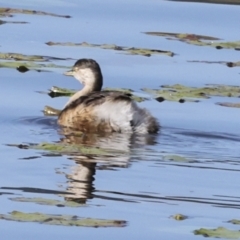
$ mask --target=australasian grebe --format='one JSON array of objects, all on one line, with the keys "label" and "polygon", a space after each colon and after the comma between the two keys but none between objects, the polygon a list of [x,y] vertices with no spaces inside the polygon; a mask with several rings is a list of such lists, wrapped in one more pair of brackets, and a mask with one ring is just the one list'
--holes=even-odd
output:
[{"label": "australasian grebe", "polygon": [[72,69],[64,74],[69,76],[73,76],[85,86],[70,98],[65,107],[59,115],[58,123],[63,126],[79,130],[85,132],[125,132],[148,133],[155,133],[159,131],[160,126],[157,120],[145,109],[140,108],[131,98],[130,94],[128,94],[116,91],[101,91],[103,79],[99,64],[95,60],[89,59],[80,59],[75,64]]}]

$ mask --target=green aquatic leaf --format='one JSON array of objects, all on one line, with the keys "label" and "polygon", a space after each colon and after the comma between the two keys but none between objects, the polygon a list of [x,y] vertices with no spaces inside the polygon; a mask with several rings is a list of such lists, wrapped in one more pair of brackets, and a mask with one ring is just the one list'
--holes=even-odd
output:
[{"label": "green aquatic leaf", "polygon": [[[29,22],[21,21],[6,21],[0,20],[0,25],[9,23],[14,24],[26,24]],[[1,16],[1,15],[0,14],[0,16]]]},{"label": "green aquatic leaf", "polygon": [[226,107],[240,108],[240,103],[236,103],[226,102],[218,102],[215,104]]},{"label": "green aquatic leaf", "polygon": [[236,67],[240,66],[240,62],[238,61],[239,62],[235,62],[219,61],[209,61],[201,60],[203,61],[195,60],[190,60],[187,62],[196,63],[200,63],[215,64],[220,64],[225,65],[229,67]]},{"label": "green aquatic leaf", "polygon": [[56,86],[54,86],[49,90],[48,94],[49,96],[54,97],[67,96],[71,96],[77,92],[76,90],[69,89],[65,88],[61,88]]},{"label": "green aquatic leaf", "polygon": [[164,157],[163,155],[163,160],[169,160],[167,161],[171,160],[169,161],[180,162],[189,162],[193,161],[185,157],[177,155],[165,155]]},{"label": "green aquatic leaf", "polygon": [[196,99],[207,99],[213,96],[230,97],[239,97],[240,95],[240,86],[222,85],[218,84],[214,85],[208,85],[205,87],[190,87],[178,84],[174,84],[176,85],[165,85],[161,86],[161,89],[150,89],[146,88],[142,89],[144,91],[152,95],[160,102],[164,100],[173,101],[177,101],[182,102],[191,100],[192,101],[196,101]]},{"label": "green aquatic leaf", "polygon": [[[68,88],[62,88],[54,86],[49,90],[48,95],[52,97],[69,96],[71,96],[77,92],[76,90],[66,89]],[[133,94],[133,90],[124,88],[105,88],[102,90],[107,91],[117,91],[129,94],[131,94],[131,98],[135,101],[138,102],[142,102],[146,100],[150,100],[148,98],[139,96],[135,94]]]},{"label": "green aquatic leaf", "polygon": [[172,39],[193,40],[197,41],[204,40],[212,40],[210,41],[217,40],[221,40],[218,38],[209,36],[193,34],[181,33],[177,33],[161,32],[144,32],[145,34],[150,35],[156,36],[171,37]]},{"label": "green aquatic leaf", "polygon": [[[63,66],[54,64],[52,63],[44,64],[40,64],[32,62],[28,62],[16,61],[12,62],[8,61],[0,61],[0,68],[14,68],[21,72],[22,68],[23,69],[27,70],[25,72],[29,70],[43,71],[43,69],[46,70],[50,71],[51,70],[61,68],[65,69],[69,67],[65,66]],[[22,72],[24,72],[23,70]]]},{"label": "green aquatic leaf", "polygon": [[52,60],[69,60],[72,58],[62,58],[50,56],[34,55],[26,55],[18,53],[4,53],[0,52],[0,59],[8,60],[25,61],[43,62],[49,61]]},{"label": "green aquatic leaf", "polygon": [[215,229],[209,229],[201,228],[197,230],[194,231],[194,234],[197,235],[203,235],[205,237],[221,238],[230,239],[239,239],[240,237],[240,231],[236,230],[230,230],[223,227],[219,227]]},{"label": "green aquatic leaf", "polygon": [[30,69],[25,66],[20,66],[16,68],[18,71],[24,73],[30,70]]},{"label": "green aquatic leaf", "polygon": [[208,46],[213,47],[217,49],[223,49],[223,48],[227,49],[231,49],[240,50],[240,41],[224,42],[219,42],[220,39],[215,37],[200,35],[195,34],[179,33],[158,32],[145,32],[145,34],[156,36],[165,37],[170,40],[176,40],[187,43],[188,44],[200,46]]},{"label": "green aquatic leaf", "polygon": [[[199,101],[193,98],[202,98],[206,99],[209,97],[205,96],[199,96],[195,94],[183,92],[177,91],[172,91],[168,89],[153,89],[143,88],[142,90],[147,93],[148,93],[154,97],[158,102],[162,102],[166,100],[169,101],[176,101],[182,103],[186,101],[197,102]],[[194,99],[191,99],[192,98]]]},{"label": "green aquatic leaf", "polygon": [[30,148],[48,151],[54,152],[67,154],[70,153],[80,153],[84,155],[106,155],[110,154],[106,151],[102,149],[93,147],[86,147],[81,145],[75,144],[54,143],[53,143],[43,143],[39,144],[30,146]]},{"label": "green aquatic leaf", "polygon": [[218,49],[223,49],[221,48],[227,49],[231,49],[240,50],[240,41],[235,41],[233,42],[214,42],[210,44],[209,45]]},{"label": "green aquatic leaf", "polygon": [[134,91],[132,89],[124,88],[112,88],[106,87],[108,88],[104,88],[103,90],[108,91],[117,91],[125,93],[132,94]]},{"label": "green aquatic leaf", "polygon": [[0,8],[0,16],[6,16],[10,17],[14,16],[11,14],[21,14],[36,15],[49,16],[56,17],[69,18],[72,16],[67,15],[63,15],[51,13],[46,12],[42,11],[31,10],[23,9],[6,8]]},{"label": "green aquatic leaf", "polygon": [[227,221],[233,224],[235,224],[240,225],[240,220],[235,219],[231,219],[233,220]]},{"label": "green aquatic leaf", "polygon": [[240,61],[236,62],[228,62],[225,64],[229,67],[233,67],[240,66]]},{"label": "green aquatic leaf", "polygon": [[45,106],[43,112],[45,116],[58,116],[60,114],[61,110],[60,109],[56,109],[52,107],[48,106]]},{"label": "green aquatic leaf", "polygon": [[34,203],[42,205],[56,206],[65,207],[75,207],[86,206],[86,204],[82,204],[74,201],[64,201],[64,202],[52,199],[38,198],[29,198],[21,197],[18,197],[14,198],[10,198],[10,200],[18,202],[27,202]]},{"label": "green aquatic leaf", "polygon": [[170,51],[165,51],[157,49],[138,48],[132,47],[127,47],[119,46],[112,44],[92,44],[85,42],[80,43],[62,42],[50,42],[52,41],[45,43],[50,46],[66,46],[85,47],[94,47],[104,49],[114,50],[119,51],[123,51],[127,54],[134,55],[148,56],[148,57],[154,54],[161,55],[172,56],[170,57],[174,56],[174,53]]},{"label": "green aquatic leaf", "polygon": [[[64,155],[91,156],[112,156],[118,154],[124,154],[124,152],[122,151],[118,151],[110,149],[104,149],[102,148],[85,146],[81,144],[73,144],[75,143],[68,144],[63,142],[55,143],[48,143],[42,142],[44,143],[34,144],[6,144],[7,146],[16,147],[23,149],[30,149],[41,150],[45,151]],[[79,132],[75,132],[79,136],[83,135],[83,133]]]},{"label": "green aquatic leaf", "polygon": [[81,218],[75,215],[62,215],[44,214],[36,212],[34,213],[26,213],[18,211],[13,211],[9,213],[11,214],[0,214],[0,219],[12,221],[25,222],[36,222],[44,224],[53,225],[69,226],[84,227],[122,227],[126,226],[127,222],[123,220],[107,220],[103,219],[85,218]]},{"label": "green aquatic leaf", "polygon": [[188,216],[181,214],[176,214],[170,217],[174,219],[176,219],[174,220],[180,221],[184,220],[188,218]]}]

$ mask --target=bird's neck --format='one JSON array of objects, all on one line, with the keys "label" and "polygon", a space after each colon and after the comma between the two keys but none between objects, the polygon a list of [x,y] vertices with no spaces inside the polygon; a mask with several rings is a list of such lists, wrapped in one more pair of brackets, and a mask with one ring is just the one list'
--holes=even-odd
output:
[{"label": "bird's neck", "polygon": [[88,95],[90,93],[94,91],[98,91],[102,90],[93,86],[86,86],[88,85],[84,86],[81,90],[77,92],[72,96],[69,99],[66,105],[65,104],[65,108],[67,106],[82,96]]}]

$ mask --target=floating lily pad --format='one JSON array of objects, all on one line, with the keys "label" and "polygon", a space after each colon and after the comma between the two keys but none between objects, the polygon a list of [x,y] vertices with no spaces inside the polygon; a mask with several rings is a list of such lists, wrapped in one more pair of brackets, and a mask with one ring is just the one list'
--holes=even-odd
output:
[{"label": "floating lily pad", "polygon": [[52,41],[45,43],[50,46],[66,46],[85,47],[94,47],[98,48],[114,50],[119,51],[123,51],[131,55],[139,55],[146,56],[150,57],[153,54],[163,55],[170,56],[174,56],[174,53],[170,51],[166,51],[157,49],[137,48],[133,47],[127,47],[119,46],[112,44],[92,44],[85,42],[80,43],[62,42],[50,42]]},{"label": "floating lily pad", "polygon": [[0,53],[0,59],[8,60],[25,61],[43,62],[49,61],[52,60],[71,60],[71,58],[62,58],[50,56],[32,55],[26,55],[18,53]]},{"label": "floating lily pad", "polygon": [[23,149],[33,149],[47,151],[56,153],[64,155],[72,155],[74,154],[78,156],[80,155],[83,156],[90,156],[88,155],[97,156],[110,156],[115,155],[119,153],[120,154],[124,153],[123,151],[119,151],[108,149],[103,149],[96,147],[90,147],[78,144],[69,144],[61,142],[57,143],[50,143],[30,144],[25,144],[27,145],[21,144],[7,144],[7,146],[17,147]]},{"label": "floating lily pad", "polygon": [[[0,25],[8,23],[15,24],[26,24],[29,22],[19,21],[6,21],[0,20]],[[0,14],[0,16],[1,16],[1,15]]]},{"label": "floating lily pad", "polygon": [[68,15],[62,15],[51,13],[46,12],[42,11],[29,10],[25,9],[21,9],[7,8],[0,8],[0,16],[6,16],[10,17],[14,16],[11,14],[24,14],[37,15],[50,16],[55,17],[70,18],[70,16]]},{"label": "floating lily pad", "polygon": [[84,218],[79,218],[78,216],[72,215],[54,215],[38,213],[39,212],[33,213],[25,213],[17,211],[13,211],[9,214],[0,214],[0,219],[12,221],[25,222],[36,222],[44,224],[53,225],[71,226],[84,227],[122,227],[126,226],[127,222],[123,220],[106,220],[102,219]]},{"label": "floating lily pad", "polygon": [[235,67],[240,66],[240,62],[235,62],[219,61],[207,61],[201,60],[203,61],[195,60],[191,60],[187,62],[197,63],[195,62],[200,63],[215,64],[220,64],[225,65],[229,67]]},{"label": "floating lily pad", "polygon": [[235,219],[231,219],[233,220],[227,221],[233,224],[235,224],[240,225],[240,220]]},{"label": "floating lily pad", "polygon": [[62,202],[57,200],[52,199],[38,198],[29,198],[21,197],[17,197],[15,198],[10,198],[10,200],[18,202],[27,202],[34,203],[42,205],[46,205],[62,207],[75,207],[86,206],[86,204],[81,204],[74,201],[66,201]]},{"label": "floating lily pad", "polygon": [[194,231],[194,234],[197,235],[203,235],[205,237],[224,238],[227,239],[236,239],[240,238],[240,231],[230,230],[223,227],[219,227],[216,229],[208,229],[202,228]]},{"label": "floating lily pad", "polygon": [[145,34],[156,36],[166,37],[167,39],[172,40],[176,40],[190,44],[200,46],[209,46],[213,47],[217,49],[223,49],[223,48],[227,49],[231,49],[240,50],[240,41],[226,42],[219,42],[220,39],[215,37],[200,35],[195,34],[179,33],[158,32],[145,32]]},{"label": "floating lily pad", "polygon": [[215,104],[226,107],[240,108],[240,103],[236,103],[226,102],[218,102]]},{"label": "floating lily pad", "polygon": [[190,160],[185,157],[184,157],[177,155],[165,155],[164,157],[163,155],[163,160],[168,160],[178,162],[189,162],[192,160]]},{"label": "floating lily pad", "polygon": [[54,108],[49,106],[45,106],[43,112],[45,116],[58,116],[60,114],[61,110],[59,109]]},{"label": "floating lily pad", "polygon": [[178,221],[180,221],[184,220],[188,218],[186,215],[180,214],[176,214],[170,217],[173,218]]},{"label": "floating lily pad", "polygon": [[30,70],[30,69],[25,66],[20,66],[16,68],[18,71],[24,73]]},{"label": "floating lily pad", "polygon": [[61,68],[65,69],[69,67],[66,66],[63,66],[54,64],[52,63],[44,64],[40,64],[32,62],[28,62],[16,61],[12,62],[8,61],[0,61],[0,68],[14,68],[21,72],[26,72],[30,70],[43,71],[42,69],[52,70],[56,68]]},{"label": "floating lily pad", "polygon": [[142,89],[144,91],[150,94],[151,94],[160,102],[165,100],[174,101],[184,102],[185,101],[196,101],[196,99],[206,99],[212,97],[210,96],[232,97],[239,97],[240,95],[240,87],[238,86],[222,85],[208,85],[205,87],[195,88],[197,87],[188,87],[183,85],[177,84],[173,85],[165,85],[161,86],[161,89],[150,89],[146,88]]},{"label": "floating lily pad", "polygon": [[[77,92],[76,90],[73,90],[65,88],[61,88],[54,86],[49,90],[48,95],[52,97],[67,96],[71,96]],[[137,102],[141,102],[149,99],[147,98],[138,96],[133,94],[133,90],[124,88],[105,88],[102,90],[107,91],[117,91],[125,93],[131,94],[132,99]]]},{"label": "floating lily pad", "polygon": [[209,36],[193,34],[181,33],[177,33],[161,32],[144,32],[145,34],[150,35],[156,36],[171,37],[170,39],[189,40],[199,41],[202,40],[212,40],[210,41],[217,40],[221,40],[218,38]]},{"label": "floating lily pad", "polygon": [[233,67],[240,66],[240,61],[236,62],[228,62],[225,64],[229,67]]},{"label": "floating lily pad", "polygon": [[61,88],[56,86],[54,86],[49,90],[48,95],[54,98],[54,97],[67,96],[71,96],[77,92],[76,90],[69,89],[65,88]]},{"label": "floating lily pad", "polygon": [[40,156],[31,156],[27,157],[20,158],[18,159],[25,160],[30,160],[34,159],[41,158]]}]

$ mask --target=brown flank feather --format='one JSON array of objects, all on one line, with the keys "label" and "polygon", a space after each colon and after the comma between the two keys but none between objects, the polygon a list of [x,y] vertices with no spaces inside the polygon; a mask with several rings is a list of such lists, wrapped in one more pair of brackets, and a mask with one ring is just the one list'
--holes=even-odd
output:
[{"label": "brown flank feather", "polygon": [[80,97],[71,103],[62,110],[59,115],[58,122],[61,125],[66,126],[70,126],[81,131],[86,132],[110,132],[114,131],[110,124],[107,120],[99,119],[94,115],[92,114],[93,108],[104,103],[106,101],[113,101],[111,102],[121,101],[132,102],[131,94],[118,92],[119,91],[103,91],[99,92],[92,92],[85,96]]}]

